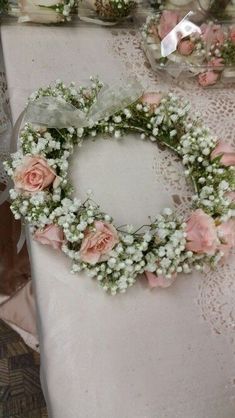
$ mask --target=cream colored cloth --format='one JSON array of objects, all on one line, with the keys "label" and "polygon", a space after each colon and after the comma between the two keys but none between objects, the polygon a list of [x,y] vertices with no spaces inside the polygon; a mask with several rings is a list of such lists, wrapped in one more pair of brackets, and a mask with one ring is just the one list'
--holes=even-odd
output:
[{"label": "cream colored cloth", "polygon": [[0,319],[1,319],[15,325],[36,337],[37,335],[36,323],[36,319],[35,302],[32,290],[32,282],[30,281],[25,285],[14,295],[9,299],[0,305]]},{"label": "cream colored cloth", "polygon": [[[234,333],[233,311],[234,301],[228,304],[234,290],[233,283],[227,288],[229,267],[206,277],[195,275],[179,278],[171,288],[164,290],[150,291],[144,282],[140,282],[125,295],[110,297],[100,290],[95,282],[83,275],[72,276],[69,272],[69,260],[50,249],[40,245],[29,238],[33,278],[36,290],[41,348],[41,376],[50,418],[234,418],[234,347],[232,340]],[[59,78],[65,81],[83,81],[91,74],[98,74],[106,82],[112,82],[136,71],[143,77],[146,85],[151,83],[151,90],[159,86],[153,79],[149,78],[142,55],[138,55],[137,66],[134,67],[134,55],[138,48],[135,35],[91,26],[74,28],[1,26],[1,31],[13,116],[15,121],[25,104],[27,95],[40,86]],[[142,224],[162,208],[187,199],[187,193],[181,196],[179,190],[181,186],[183,176],[174,160],[150,142],[143,142],[135,135],[116,142],[100,139],[98,143],[87,142],[73,156],[71,169],[77,195],[83,196],[87,187],[95,190],[95,199],[114,216],[117,225],[128,223]],[[126,41],[128,45],[124,62],[118,54]],[[208,110],[208,98],[201,93],[202,109]],[[200,94],[190,94],[195,103]],[[225,301],[230,308],[224,313]]]}]

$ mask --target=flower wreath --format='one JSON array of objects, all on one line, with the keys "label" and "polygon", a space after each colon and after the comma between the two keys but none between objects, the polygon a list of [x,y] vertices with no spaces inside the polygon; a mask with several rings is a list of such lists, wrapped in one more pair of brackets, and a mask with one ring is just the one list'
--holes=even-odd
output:
[{"label": "flower wreath", "polygon": [[[235,149],[228,144],[217,140],[202,123],[198,116],[193,120],[189,115],[190,106],[177,98],[172,94],[164,95],[157,93],[144,93],[137,82],[130,83],[124,88],[119,88],[116,93],[96,79],[92,79],[91,87],[81,87],[77,90],[73,83],[67,87],[61,82],[57,82],[54,87],[41,88],[32,95],[29,101],[26,113],[26,122],[20,133],[20,145],[18,150],[5,165],[7,172],[13,178],[14,188],[10,192],[12,203],[11,208],[16,219],[22,218],[31,225],[32,232],[35,240],[61,250],[72,260],[72,273],[84,271],[90,276],[96,278],[102,288],[113,295],[126,289],[134,284],[141,274],[145,272],[151,287],[167,287],[175,280],[178,273],[191,273],[193,269],[200,271],[207,266],[214,266],[226,257],[235,242]],[[148,139],[166,146],[180,157],[185,167],[185,175],[192,179],[195,190],[192,200],[192,213],[188,219],[184,219],[176,214],[172,209],[166,208],[146,225],[135,231],[131,225],[119,228],[115,225],[111,216],[103,212],[90,196],[83,202],[72,196],[73,189],[68,176],[68,160],[72,153],[75,145],[81,145],[84,141],[102,134],[119,138],[122,134],[134,131],[140,133],[142,140]]]},{"label": "flower wreath", "polygon": [[[143,41],[143,47],[154,69],[165,70],[170,74],[178,76],[182,73],[190,76],[194,75],[197,79],[200,86],[204,87],[213,86],[219,81],[233,81],[235,73],[235,26],[224,27],[220,24],[215,24],[212,22],[204,23],[200,26],[201,34],[197,33],[193,33],[189,36],[185,37],[178,42],[177,49],[167,57],[163,57],[161,51],[161,44],[163,40],[176,26],[181,21],[182,17],[180,13],[176,11],[164,10],[163,12],[147,17],[146,21],[141,30]],[[176,65],[177,71],[173,71]]]}]

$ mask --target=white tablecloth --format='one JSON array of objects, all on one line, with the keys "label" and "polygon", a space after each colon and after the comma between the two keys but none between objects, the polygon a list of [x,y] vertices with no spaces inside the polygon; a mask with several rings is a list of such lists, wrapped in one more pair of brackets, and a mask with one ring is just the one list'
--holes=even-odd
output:
[{"label": "white tablecloth", "polygon": [[[170,289],[150,291],[142,281],[124,295],[110,297],[97,287],[96,283],[84,275],[74,276],[69,273],[69,261],[63,256],[30,240],[32,267],[38,307],[43,387],[50,418],[235,418],[234,325],[234,283],[231,279],[231,266],[206,276],[181,277]],[[97,74],[106,82],[111,83],[138,70],[145,84],[157,85],[144,63],[144,59],[138,49],[138,43],[133,33],[127,35],[123,32],[93,26],[73,28],[26,26],[3,26],[1,31],[13,117],[15,121],[24,106],[28,95],[35,89],[59,78],[66,82],[73,81],[77,83],[86,80],[90,74]],[[99,140],[95,143],[86,143],[73,157],[71,174],[77,187],[77,194],[84,195],[86,188],[92,188],[95,192],[95,199],[114,216],[117,224],[130,223],[143,224],[148,215],[154,215],[164,206],[179,202],[181,180],[176,182],[178,166],[174,160],[170,165],[168,156],[155,145],[131,136],[120,142]],[[206,117],[209,101],[219,97],[217,93],[206,93],[200,105]],[[215,120],[215,127],[218,122],[218,110],[215,105],[212,112]],[[198,93],[189,92],[196,104]],[[228,102],[223,101],[225,116]]]}]

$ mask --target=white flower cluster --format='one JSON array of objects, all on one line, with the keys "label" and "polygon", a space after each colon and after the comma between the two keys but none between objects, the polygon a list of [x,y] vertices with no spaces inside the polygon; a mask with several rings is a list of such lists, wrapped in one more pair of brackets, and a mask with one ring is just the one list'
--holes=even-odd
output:
[{"label": "white flower cluster", "polygon": [[29,100],[33,101],[40,97],[47,96],[55,97],[63,101],[71,104],[85,112],[87,112],[93,103],[95,103],[98,94],[103,86],[103,83],[98,79],[94,77],[90,77],[91,84],[90,88],[82,86],[77,89],[74,82],[71,82],[69,86],[67,86],[60,80],[56,81],[55,85],[50,85],[46,88],[41,88],[36,91],[31,95]]},{"label": "white flower cluster", "polygon": [[[163,97],[160,103],[156,108],[152,117],[148,120],[147,128],[152,130],[150,138],[152,141],[156,141],[163,136],[167,135],[168,137],[167,142],[164,137],[164,139],[170,147],[172,140],[174,143],[174,138],[177,136],[178,132],[177,128],[180,129],[187,117],[190,107],[189,103],[182,102],[175,96],[171,92],[165,97]],[[145,108],[142,109],[145,111]],[[148,110],[149,113],[149,107]]]},{"label": "white flower cluster", "polygon": [[222,167],[218,158],[213,160],[211,155],[217,143],[217,139],[210,134],[209,130],[202,126],[200,121],[194,121],[194,123],[188,122],[185,125],[185,133],[180,139],[177,150],[182,157],[183,164],[186,166],[185,175],[189,176],[193,179],[197,194],[193,198],[197,207],[201,207],[204,211],[212,215],[219,214],[222,216],[222,220],[227,220],[231,217],[235,216],[234,210],[230,208],[231,203],[225,194],[235,189],[235,170],[233,166],[229,167]]},{"label": "white flower cluster", "polygon": [[67,245],[65,244],[63,248],[64,252],[70,251],[70,244],[75,243],[80,244],[84,237],[84,232],[86,228],[93,225],[96,220],[110,221],[111,219],[109,216],[102,213],[97,206],[92,203],[89,199],[84,203],[82,204],[80,200],[75,198],[74,199],[64,198],[61,202],[61,206],[56,208],[50,215],[50,219],[57,222],[63,228],[67,243]]},{"label": "white flower cluster", "polygon": [[145,270],[156,273],[157,276],[163,276],[167,281],[177,274],[182,272],[187,274],[192,272],[193,267],[199,270],[203,270],[203,258],[186,249],[186,223],[184,223],[182,219],[178,219],[169,207],[163,210],[162,214],[158,215],[153,225],[155,241],[156,246],[145,256],[148,261],[148,263]]},{"label": "white flower cluster", "polygon": [[11,188],[10,192],[10,196],[12,200],[11,209],[14,215],[15,219],[20,219],[22,216],[29,224],[39,227],[37,228],[42,228],[50,222],[48,216],[51,210],[52,204],[51,196],[49,192],[45,191],[40,191],[35,193],[31,195],[25,196]]},{"label": "white flower cluster", "polygon": [[62,21],[67,21],[67,22],[71,21],[72,16],[71,16],[74,11],[76,10],[77,6],[78,0],[65,0],[62,2],[58,3],[55,7],[55,11],[61,15],[62,17]]},{"label": "white flower cluster", "polygon": [[[25,128],[21,131],[20,138],[20,144],[24,154],[37,155],[47,156],[49,153],[53,153],[59,156],[63,154],[63,152],[71,153],[73,149],[74,135],[75,131],[74,128],[68,128],[63,132],[63,136],[58,132],[57,136],[53,135],[45,128],[39,127],[41,128],[36,129],[28,123],[23,127]],[[56,165],[49,160],[48,160],[51,166]],[[14,156],[14,162],[17,156],[17,152]],[[23,156],[21,153],[21,159]],[[60,161],[57,162],[60,163]]]}]

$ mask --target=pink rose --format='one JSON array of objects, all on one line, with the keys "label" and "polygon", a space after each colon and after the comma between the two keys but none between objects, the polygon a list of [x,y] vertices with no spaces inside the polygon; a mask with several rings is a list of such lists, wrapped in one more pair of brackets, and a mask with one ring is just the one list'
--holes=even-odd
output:
[{"label": "pink rose", "polygon": [[211,154],[211,158],[212,160],[219,156],[221,156],[220,162],[225,166],[235,166],[235,148],[233,147],[229,144],[223,141],[220,141],[212,152]]},{"label": "pink rose", "polygon": [[29,156],[25,156],[23,159],[22,165],[17,167],[14,173],[14,177],[13,178],[16,190],[21,190],[26,191],[32,193],[37,192],[43,190],[47,187],[53,183],[56,178],[56,175],[53,169],[48,165],[46,160],[42,157],[36,156],[33,157]]},{"label": "pink rose", "polygon": [[140,100],[141,100],[142,104],[145,104],[150,106],[151,111],[154,111],[159,105],[163,97],[164,96],[160,93],[150,92],[148,94],[148,92],[144,94],[143,95]]},{"label": "pink rose", "polygon": [[161,40],[162,39],[176,26],[179,21],[180,15],[176,12],[168,10],[164,10],[162,13],[159,23],[158,29],[158,33]]},{"label": "pink rose", "polygon": [[217,230],[218,236],[221,242],[220,246],[219,244],[219,249],[223,252],[225,257],[228,256],[229,252],[235,245],[235,219],[231,219],[228,221],[223,223],[217,227]]},{"label": "pink rose", "polygon": [[60,249],[64,239],[63,231],[62,230],[58,225],[52,224],[47,226],[43,229],[42,230],[38,229],[34,234],[34,239],[42,244],[51,246],[56,250]]},{"label": "pink rose", "polygon": [[171,279],[167,279],[162,276],[157,276],[153,273],[151,272],[145,271],[146,279],[147,277],[148,283],[150,288],[154,288],[158,287],[165,288],[169,287],[174,281],[176,277],[176,274],[172,275]]},{"label": "pink rose", "polygon": [[235,201],[235,191],[230,191],[232,192],[227,192],[225,195],[225,197],[229,199],[231,202],[232,203],[234,203]]},{"label": "pink rose", "polygon": [[187,56],[191,54],[193,52],[195,45],[191,40],[181,40],[178,46],[178,52],[182,55]]},{"label": "pink rose", "polygon": [[233,27],[230,29],[229,36],[233,44],[235,44],[235,27]]},{"label": "pink rose", "polygon": [[202,36],[201,36],[204,41],[210,44],[217,44],[221,45],[224,43],[225,39],[225,35],[221,27],[221,25],[211,24],[202,24],[201,26]]},{"label": "pink rose", "polygon": [[207,71],[204,73],[199,74],[198,79],[199,84],[203,87],[205,87],[216,84],[217,81],[219,77],[219,73],[217,73],[213,71]]},{"label": "pink rose", "polygon": [[85,231],[85,236],[82,242],[80,250],[80,256],[82,261],[95,265],[98,262],[107,260],[109,253],[118,242],[118,234],[115,228],[111,224],[100,221],[95,221],[94,225],[95,229],[89,228]]},{"label": "pink rose", "polygon": [[208,63],[208,67],[211,67],[216,69],[217,70],[221,69],[221,71],[224,67],[224,62],[223,58],[212,58]]},{"label": "pink rose", "polygon": [[186,246],[187,250],[197,253],[202,254],[206,254],[213,255],[217,248],[217,234],[215,224],[213,218],[208,215],[201,209],[197,209],[190,217],[187,222],[187,226],[186,230],[187,236],[187,242]]}]

